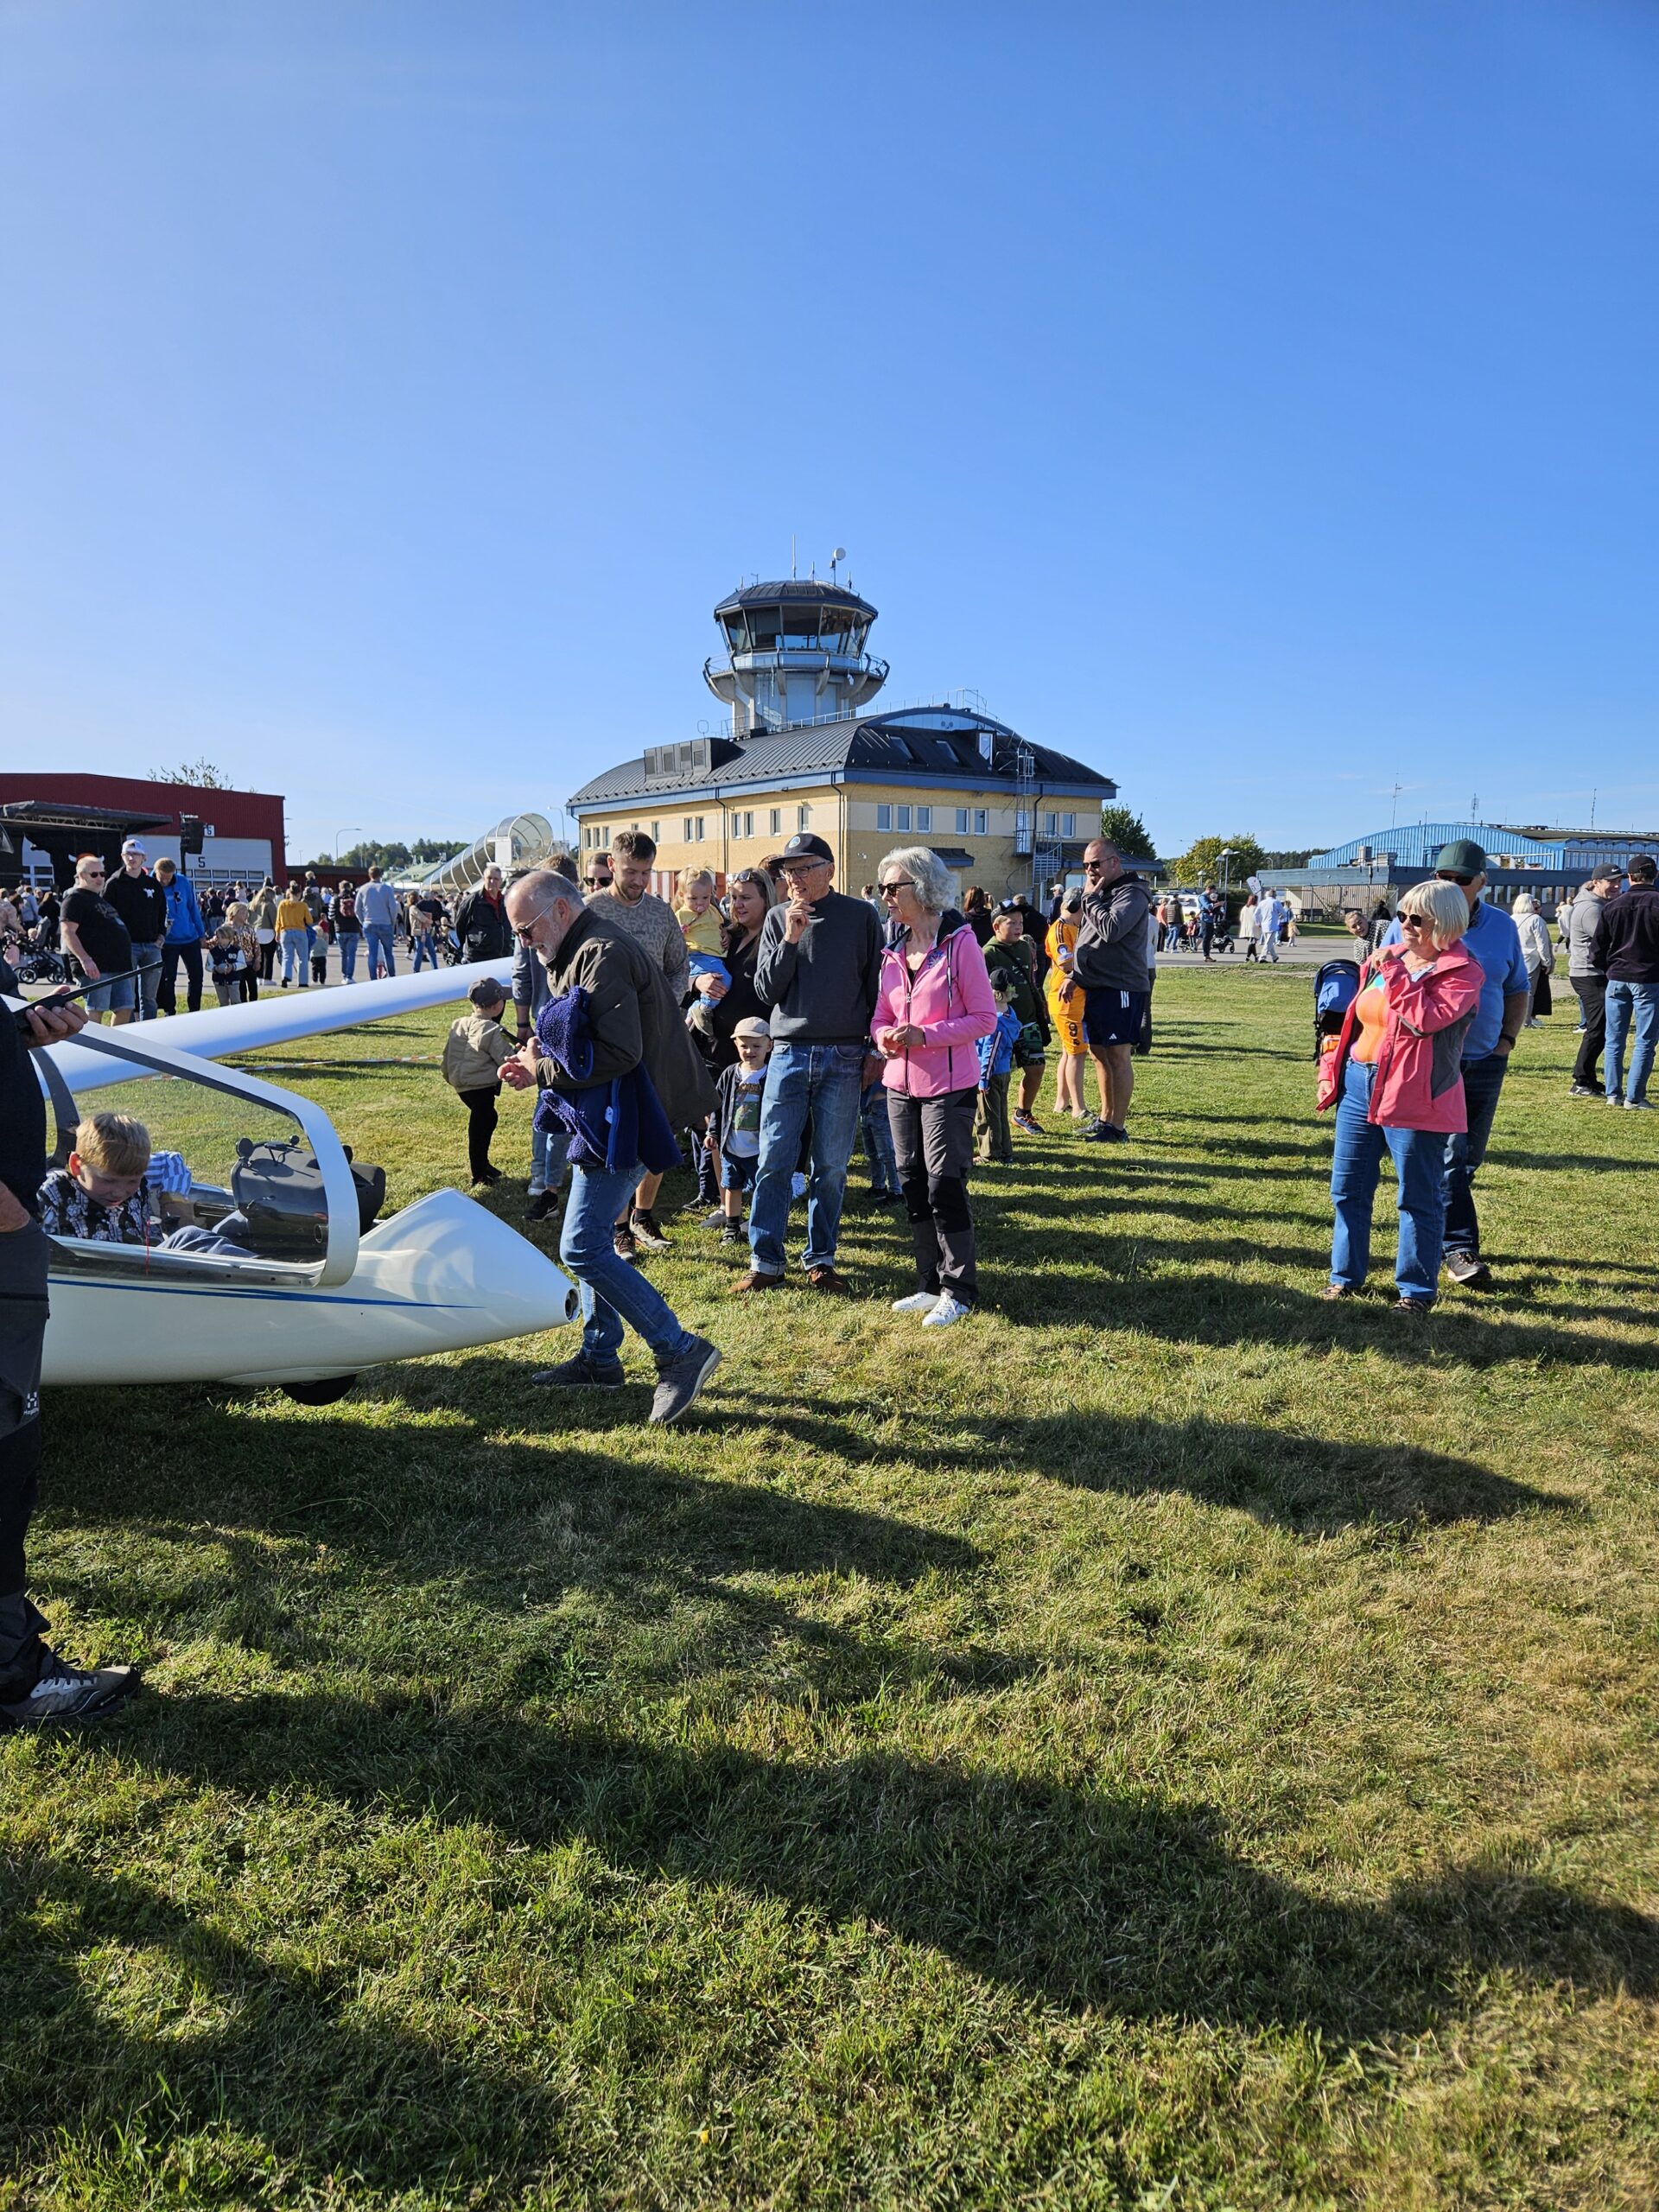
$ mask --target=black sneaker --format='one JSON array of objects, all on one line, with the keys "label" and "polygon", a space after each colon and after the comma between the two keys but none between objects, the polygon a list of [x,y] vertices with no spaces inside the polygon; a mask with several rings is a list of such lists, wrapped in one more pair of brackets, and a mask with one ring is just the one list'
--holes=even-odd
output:
[{"label": "black sneaker", "polygon": [[571,1358],[551,1368],[531,1374],[531,1382],[544,1387],[599,1389],[613,1389],[621,1387],[626,1377],[620,1360],[607,1364],[594,1362],[584,1350]]},{"label": "black sneaker", "polygon": [[631,1214],[629,1224],[637,1243],[653,1252],[665,1252],[671,1249],[671,1243],[656,1221],[652,1211],[636,1210]]},{"label": "black sneaker", "polygon": [[537,1193],[530,1199],[526,1208],[526,1218],[531,1222],[540,1222],[546,1219],[558,1210],[563,1193],[562,1190],[544,1190]]},{"label": "black sneaker", "polygon": [[731,1219],[725,1222],[721,1227],[719,1241],[722,1245],[737,1245],[747,1243],[747,1231],[741,1221]]},{"label": "black sneaker", "polygon": [[638,1265],[639,1262],[639,1248],[632,1228],[619,1226],[613,1231],[613,1250],[616,1256],[630,1264]]},{"label": "black sneaker", "polygon": [[1472,1287],[1487,1286],[1491,1281],[1491,1268],[1477,1254],[1460,1249],[1445,1252],[1443,1262],[1445,1271],[1459,1287]]},{"label": "black sneaker", "polygon": [[693,1405],[707,1381],[721,1363],[721,1354],[710,1340],[693,1336],[686,1351],[658,1368],[659,1379],[648,1422],[652,1425],[664,1425],[677,1420]]},{"label": "black sneaker", "polygon": [[1569,1095],[1574,1098],[1600,1097],[1604,1096],[1603,1087],[1599,1084],[1573,1084],[1571,1087]]},{"label": "black sneaker", "polygon": [[13,1727],[29,1727],[57,1723],[86,1723],[102,1719],[118,1709],[140,1688],[137,1670],[125,1664],[87,1670],[72,1667],[48,1649],[45,1651],[43,1671],[30,1693],[20,1699],[0,1704],[0,1722]]},{"label": "black sneaker", "polygon": [[1105,1143],[1120,1143],[1128,1141],[1125,1129],[1107,1122],[1100,1121],[1084,1133],[1085,1141]]}]

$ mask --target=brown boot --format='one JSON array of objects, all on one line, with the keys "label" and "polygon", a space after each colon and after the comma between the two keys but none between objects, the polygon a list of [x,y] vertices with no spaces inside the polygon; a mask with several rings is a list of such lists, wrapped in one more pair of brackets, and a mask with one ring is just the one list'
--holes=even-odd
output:
[{"label": "brown boot", "polygon": [[735,1280],[730,1287],[730,1294],[741,1294],[774,1289],[783,1286],[786,1278],[782,1274],[752,1270]]},{"label": "brown boot", "polygon": [[807,1278],[810,1286],[817,1291],[849,1295],[852,1287],[849,1281],[832,1266],[825,1265],[810,1270]]}]

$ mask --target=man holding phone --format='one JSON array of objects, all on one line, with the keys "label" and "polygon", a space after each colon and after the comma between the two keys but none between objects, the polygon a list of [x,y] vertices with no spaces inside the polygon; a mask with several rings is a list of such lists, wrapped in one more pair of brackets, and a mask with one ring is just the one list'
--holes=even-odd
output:
[{"label": "man holding phone", "polygon": [[137,997],[132,938],[118,910],[105,898],[105,868],[99,856],[86,854],[77,861],[75,886],[63,899],[60,925],[63,947],[78,963],[89,986],[85,1002],[90,1014],[110,1013],[117,1027],[132,1022]]},{"label": "man holding phone", "polygon": [[24,1540],[38,1495],[41,1452],[39,1386],[48,1300],[49,1240],[39,1224],[38,1194],[46,1175],[46,1118],[43,1096],[28,1059],[28,1052],[74,1036],[87,1019],[79,1007],[36,1007],[16,1017],[9,1009],[0,1014],[0,1727],[99,1719],[124,1702],[139,1686],[136,1670],[125,1665],[85,1670],[67,1664],[41,1639],[46,1623],[28,1597]]}]

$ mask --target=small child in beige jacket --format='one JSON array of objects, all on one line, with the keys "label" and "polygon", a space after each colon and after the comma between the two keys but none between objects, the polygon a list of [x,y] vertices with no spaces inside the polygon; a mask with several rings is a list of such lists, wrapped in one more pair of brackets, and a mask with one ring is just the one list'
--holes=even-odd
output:
[{"label": "small child in beige jacket", "polygon": [[500,1179],[501,1172],[492,1165],[489,1156],[490,1143],[498,1125],[496,1102],[501,1089],[499,1068],[518,1048],[500,1023],[508,999],[503,984],[488,978],[472,986],[467,995],[474,1011],[453,1022],[444,1046],[442,1067],[442,1077],[454,1089],[469,1114],[468,1139],[469,1166],[474,1186],[488,1185]]}]

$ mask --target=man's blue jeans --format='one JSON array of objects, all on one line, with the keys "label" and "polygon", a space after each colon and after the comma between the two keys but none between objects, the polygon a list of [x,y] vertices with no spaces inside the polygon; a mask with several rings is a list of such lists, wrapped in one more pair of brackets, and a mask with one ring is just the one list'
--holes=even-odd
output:
[{"label": "man's blue jeans", "polygon": [[133,960],[139,971],[136,978],[138,1002],[137,1018],[140,1020],[152,1020],[157,1018],[157,988],[162,968],[162,952],[161,944],[134,944]]},{"label": "man's blue jeans", "polygon": [[754,1271],[779,1275],[787,1269],[785,1245],[793,1177],[806,1122],[812,1123],[804,1267],[809,1270],[834,1265],[849,1161],[860,1118],[865,1046],[780,1045],[775,1046],[770,1058],[764,1098],[759,1160],[750,1211],[750,1243]]},{"label": "man's blue jeans", "polygon": [[1477,1060],[1464,1062],[1461,1071],[1465,1086],[1467,1131],[1444,1138],[1445,1249],[1478,1255],[1479,1231],[1472,1188],[1475,1174],[1484,1160],[1508,1064],[1508,1056],[1494,1052]]},{"label": "man's blue jeans", "polygon": [[360,931],[337,932],[337,943],[340,963],[342,982],[348,984],[354,982],[356,964],[361,943]]},{"label": "man's blue jeans", "polygon": [[[1605,1091],[1607,1097],[1644,1102],[1659,1040],[1659,984],[1610,979],[1606,986],[1605,1006],[1606,1036],[1605,1046]],[[1632,1026],[1635,1038],[1630,1049],[1628,1085],[1624,1079],[1624,1052]]]},{"label": "man's blue jeans", "polygon": [[1369,1274],[1373,1206],[1384,1150],[1392,1156],[1396,1173],[1399,1221],[1395,1279],[1402,1298],[1427,1300],[1436,1295],[1443,1246],[1444,1206],[1441,1190],[1446,1137],[1440,1133],[1378,1127],[1367,1120],[1373,1075],[1371,1068],[1350,1060],[1337,1113],[1331,1187],[1335,1213],[1330,1280],[1351,1289],[1359,1289]]},{"label": "man's blue jeans", "polygon": [[383,974],[396,975],[393,945],[393,928],[391,925],[365,925],[363,933],[366,940],[369,975],[372,981]]},{"label": "man's blue jeans", "polygon": [[417,933],[411,939],[411,972],[418,974],[425,963],[435,970],[439,964],[435,940],[430,934]]},{"label": "man's blue jeans", "polygon": [[862,1090],[860,1122],[863,1150],[871,1171],[873,1191],[897,1195],[900,1186],[887,1104],[887,1090],[879,1077]]},{"label": "man's blue jeans", "polygon": [[622,1171],[608,1172],[582,1166],[574,1167],[561,1236],[560,1257],[578,1284],[583,1323],[583,1351],[594,1363],[610,1367],[617,1362],[626,1319],[646,1342],[660,1366],[688,1349],[691,1338],[645,1274],[616,1256],[613,1243],[616,1219],[643,1172],[637,1162]]}]

